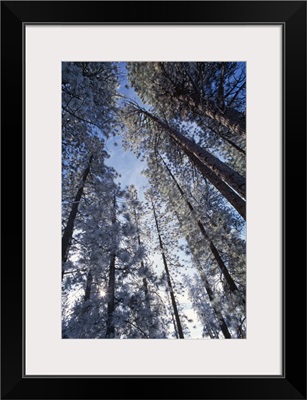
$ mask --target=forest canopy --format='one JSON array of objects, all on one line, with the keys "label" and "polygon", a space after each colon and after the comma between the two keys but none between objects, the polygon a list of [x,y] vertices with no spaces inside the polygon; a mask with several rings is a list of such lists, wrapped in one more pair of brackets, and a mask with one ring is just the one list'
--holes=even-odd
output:
[{"label": "forest canopy", "polygon": [[[246,64],[239,62],[62,62],[62,338],[121,339],[175,339],[194,338],[217,339],[246,338],[246,125]],[[136,165],[142,168],[141,174],[135,173]],[[125,155],[129,153],[129,161],[123,162]]]}]

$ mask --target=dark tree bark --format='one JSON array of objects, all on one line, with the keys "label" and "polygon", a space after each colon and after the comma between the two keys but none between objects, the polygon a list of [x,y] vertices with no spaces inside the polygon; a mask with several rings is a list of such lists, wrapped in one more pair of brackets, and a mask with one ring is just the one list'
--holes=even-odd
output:
[{"label": "dark tree bark", "polygon": [[239,152],[244,155],[246,155],[246,151],[244,150],[232,141],[224,136],[222,135],[220,135],[220,137],[233,147]]},{"label": "dark tree bark", "polygon": [[[146,277],[144,277],[143,280],[143,284],[145,299],[145,306],[147,310],[149,315],[151,316],[151,309],[150,298],[148,289],[148,285]],[[139,230],[138,217],[138,216],[136,211],[134,207],[135,224],[136,222],[137,232],[137,237],[138,245],[141,246],[141,242]],[[142,259],[141,262],[141,268],[144,269],[144,263]],[[152,321],[150,316],[149,323],[150,327],[152,325]]]},{"label": "dark tree bark", "polygon": [[[145,307],[148,313],[149,317],[148,324],[149,322],[149,327],[153,326],[152,325],[152,313],[151,308],[150,297],[149,293],[147,280],[145,276],[143,279],[143,284],[145,299]],[[143,265],[143,262],[142,263]]]},{"label": "dark tree bark", "polygon": [[85,290],[84,301],[86,301],[90,299],[92,285],[93,277],[91,271],[89,271],[87,277],[86,289]]},{"label": "dark tree bark", "polygon": [[[84,187],[88,176],[93,158],[91,154],[88,165],[84,171],[82,177],[81,185],[80,186],[75,197],[72,207],[62,238],[62,264],[64,264],[67,260],[69,250],[73,233],[74,225],[76,217],[78,211],[79,203],[83,194]],[[62,280],[64,276],[64,270],[62,267]]]},{"label": "dark tree bark", "polygon": [[192,101],[188,99],[186,100],[191,107],[193,111],[199,115],[203,115],[208,117],[219,123],[228,129],[232,133],[241,136],[246,136],[246,128],[245,119],[240,112],[234,109],[228,107],[224,107],[223,111],[219,109],[213,101],[207,99],[202,102],[198,101],[195,97]]},{"label": "dark tree bark", "polygon": [[154,205],[152,200],[152,205],[155,223],[156,226],[160,249],[166,274],[168,285],[170,292],[171,301],[173,308],[177,327],[178,333],[180,339],[183,339],[184,337],[183,331],[179,315],[177,306],[171,281],[170,273],[168,267],[166,258],[164,253],[164,249],[163,242],[161,236],[160,230]]},{"label": "dark tree bark", "polygon": [[239,152],[244,155],[246,155],[246,151],[240,147],[235,143],[233,141],[226,137],[222,134],[211,127],[209,126],[208,128],[216,135],[220,137],[221,139],[225,141],[231,146],[237,150]]},{"label": "dark tree bark", "polygon": [[226,280],[229,287],[232,292],[239,291],[234,281],[229,272],[220,255],[214,244],[207,233],[202,222],[197,218],[195,211],[191,203],[186,197],[184,192],[171,171],[161,156],[160,157],[168,173],[174,182],[179,192],[184,199],[190,211],[191,211],[195,218],[202,234],[206,241],[208,241],[212,253],[222,273]]},{"label": "dark tree bark", "polygon": [[208,179],[210,182],[229,202],[237,211],[241,215],[244,220],[246,220],[246,202],[234,191],[223,181],[214,173],[195,156],[190,154],[189,158],[192,164],[200,171],[204,178]]},{"label": "dark tree bark", "polygon": [[[232,292],[238,291],[238,289],[226,266],[223,261],[218,251],[212,241],[208,238],[210,244],[210,248],[216,260],[223,275],[224,276],[231,291]],[[198,225],[203,228],[203,226],[201,222],[199,220]]]},{"label": "dark tree bark", "polygon": [[206,174],[207,169],[202,167],[202,165],[209,168],[213,173],[227,184],[243,198],[245,199],[246,186],[246,182],[245,178],[201,147],[183,135],[177,130],[147,111],[140,109],[139,112],[145,115],[156,123],[161,128],[165,131],[190,159],[194,156],[202,163],[198,165],[198,169],[204,174]]},{"label": "dark tree bark", "polygon": [[115,258],[116,260],[115,254],[113,254],[111,260],[109,270],[109,279],[107,293],[108,302],[107,307],[107,326],[105,338],[114,338],[115,334],[115,329],[113,321],[113,314],[115,310]]},{"label": "dark tree bark", "polygon": [[207,98],[202,97],[195,83],[190,75],[188,74],[190,81],[195,89],[192,93],[186,93],[179,84],[174,81],[166,70],[162,62],[159,64],[164,75],[171,83],[174,87],[174,91],[178,100],[185,104],[191,111],[198,115],[208,117],[226,127],[231,133],[242,136],[246,135],[246,124],[245,119],[240,112],[235,109],[225,106],[221,109],[215,102]]},{"label": "dark tree bark", "polygon": [[201,278],[203,282],[213,309],[216,316],[219,322],[219,325],[223,334],[226,339],[230,339],[231,335],[228,329],[227,325],[221,312],[215,301],[215,296],[213,291],[212,290],[204,271],[198,263],[198,268]]},{"label": "dark tree bark", "polygon": [[[115,272],[116,268],[115,266],[116,260],[116,256],[115,252],[112,253],[109,269],[109,279],[107,293],[107,297],[108,301],[107,306],[107,326],[105,338],[115,338],[115,329],[113,319],[113,314],[115,310]],[[112,224],[113,226],[116,222],[116,213],[115,209],[116,205],[116,197],[114,193],[113,207]]]}]

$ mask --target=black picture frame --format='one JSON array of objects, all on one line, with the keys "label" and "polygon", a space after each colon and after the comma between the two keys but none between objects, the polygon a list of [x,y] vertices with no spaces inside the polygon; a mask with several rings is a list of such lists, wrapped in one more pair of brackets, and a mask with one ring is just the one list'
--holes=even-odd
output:
[{"label": "black picture frame", "polygon": [[[299,231],[300,226],[305,228],[306,182],[306,1],[173,1],[160,2],[156,1],[124,2],[110,1],[1,1],[2,105],[1,127],[2,157],[2,238],[5,243],[2,247],[1,314],[1,398],[6,399],[170,399],[306,399],[306,288],[305,229]],[[69,376],[24,376],[24,273],[25,269],[24,252],[25,244],[24,209],[25,205],[24,142],[24,96],[23,67],[24,63],[23,30],[27,23],[46,24],[50,23],[151,24],[282,24],[284,34],[284,72],[283,203],[283,279],[284,285],[283,308],[284,314],[283,351],[283,372],[282,376],[174,376],[85,377]],[[23,220],[21,257],[16,257],[16,247],[21,241],[16,238]],[[22,174],[14,172],[14,165],[21,166]],[[22,209],[19,205],[22,197]]]}]

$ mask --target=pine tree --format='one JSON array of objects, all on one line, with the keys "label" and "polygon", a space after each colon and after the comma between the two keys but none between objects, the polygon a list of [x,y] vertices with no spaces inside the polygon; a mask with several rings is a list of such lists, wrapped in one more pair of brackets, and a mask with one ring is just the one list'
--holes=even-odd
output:
[{"label": "pine tree", "polygon": [[[183,235],[188,243],[189,250],[193,254],[194,264],[202,280],[202,282],[214,310],[214,316],[220,321],[217,328],[222,330],[224,337],[229,338],[232,336],[228,328],[229,323],[233,328],[233,332],[238,328],[240,319],[245,313],[244,281],[241,281],[240,275],[245,263],[234,271],[236,279],[240,279],[240,290],[239,290],[226,265],[209,235],[214,235],[214,240],[219,237],[216,232],[217,226],[215,222],[208,218],[206,210],[207,207],[199,209],[194,208],[192,204],[166,164],[162,165],[161,157],[157,156],[151,158],[146,174],[150,180],[151,185],[154,185],[160,192],[163,197],[169,204],[168,208],[178,219],[180,226],[178,230],[178,235]],[[229,245],[226,241],[226,233],[223,228],[218,234],[223,236],[223,247],[228,246],[232,256],[234,249],[239,252],[238,257],[239,257],[243,256],[241,244],[235,249],[236,237],[231,234]],[[219,289],[216,293],[213,290],[202,264],[208,264],[206,268],[216,283],[221,272],[224,277],[223,290]],[[214,224],[211,228],[208,234],[204,227],[204,223],[201,220],[201,215],[206,216],[207,226]],[[206,191],[197,184],[200,192],[200,196],[203,198]],[[236,315],[232,318],[232,309],[235,310]],[[223,216],[221,213],[215,215]],[[237,256],[235,253],[234,262]],[[227,323],[224,316],[227,316]],[[229,229],[226,224],[225,229]],[[207,256],[211,253],[211,257]]]},{"label": "pine tree", "polygon": [[234,135],[244,136],[246,131],[244,114],[245,86],[245,65],[241,63],[198,63],[192,62],[188,63],[178,62],[128,62],[129,79],[142,100],[163,111],[167,110],[168,115],[174,115],[186,118],[191,112],[195,116],[205,117],[223,126]]},{"label": "pine tree", "polygon": [[114,128],[116,121],[116,104],[114,99],[115,91],[117,87],[116,66],[110,63],[83,63],[63,62],[62,67],[62,189],[63,205],[62,268],[62,280],[64,275],[64,266],[67,261],[73,235],[76,219],[80,204],[83,200],[84,193],[93,165],[93,159],[99,165],[107,155],[104,149],[104,137],[108,137]]},{"label": "pine tree", "polygon": [[177,129],[146,110],[130,102],[124,112],[124,116],[127,126],[130,131],[126,132],[126,140],[135,147],[140,151],[154,152],[159,143],[167,141],[167,148],[174,152],[177,149],[185,154],[193,165],[202,173],[204,177],[208,178],[236,209],[245,218],[245,178],[203,148],[202,148]]},{"label": "pine tree", "polygon": [[152,209],[156,231],[159,243],[160,250],[164,268],[165,269],[166,279],[171,300],[172,308],[174,313],[175,321],[175,329],[178,333],[179,338],[183,340],[184,336],[183,329],[179,314],[178,308],[175,297],[174,290],[169,269],[168,264],[165,253],[165,246],[162,239],[161,233],[161,229],[159,225],[157,214],[152,195],[152,193],[148,192]]},{"label": "pine tree", "polygon": [[197,224],[205,240],[209,242],[210,249],[218,265],[228,284],[231,291],[239,291],[235,283],[223,261],[216,247],[210,238],[201,220],[195,215],[195,211],[190,201],[186,197],[184,192],[162,157],[160,155],[160,158],[163,163],[166,170],[174,182],[180,194],[184,199],[188,208],[191,212],[196,221]]}]

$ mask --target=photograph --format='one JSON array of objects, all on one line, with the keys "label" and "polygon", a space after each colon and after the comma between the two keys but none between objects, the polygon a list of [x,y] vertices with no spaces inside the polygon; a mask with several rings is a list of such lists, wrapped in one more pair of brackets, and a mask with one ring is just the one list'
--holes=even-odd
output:
[{"label": "photograph", "polygon": [[62,327],[62,339],[247,339],[246,300],[246,62],[239,61],[199,62],[68,62],[62,64]]}]

